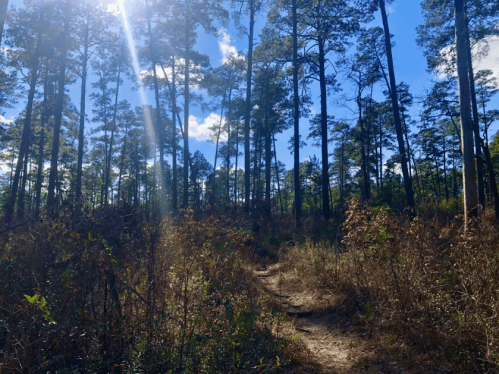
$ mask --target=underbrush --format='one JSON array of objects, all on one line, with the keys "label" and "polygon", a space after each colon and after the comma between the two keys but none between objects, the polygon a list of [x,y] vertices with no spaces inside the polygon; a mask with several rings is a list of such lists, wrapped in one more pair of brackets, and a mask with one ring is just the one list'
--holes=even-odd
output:
[{"label": "underbrush", "polygon": [[98,372],[109,373],[244,373],[277,372],[291,360],[284,353],[287,342],[278,336],[280,317],[278,313],[261,308],[262,299],[253,274],[248,269],[253,234],[244,220],[238,220],[238,224],[210,217],[198,223],[189,210],[171,222],[165,221],[158,225],[140,224],[127,225],[123,220],[135,218],[133,213],[110,211],[108,218],[84,216],[76,223],[67,218],[9,232],[0,237],[0,372],[44,373],[48,372],[69,373]]},{"label": "underbrush", "polygon": [[339,248],[310,241],[287,249],[285,260],[288,267],[293,269],[302,283],[317,290],[333,290],[343,296],[342,309],[351,321],[356,320],[363,328],[380,337],[387,347],[398,345],[407,357],[418,357],[422,364],[453,372],[498,372],[499,359],[499,231],[492,217],[485,216],[472,223],[469,233],[464,233],[463,224],[459,217],[447,224],[440,224],[438,219],[426,220],[395,216],[386,208],[361,209],[357,199],[351,201],[343,227],[346,234]]}]

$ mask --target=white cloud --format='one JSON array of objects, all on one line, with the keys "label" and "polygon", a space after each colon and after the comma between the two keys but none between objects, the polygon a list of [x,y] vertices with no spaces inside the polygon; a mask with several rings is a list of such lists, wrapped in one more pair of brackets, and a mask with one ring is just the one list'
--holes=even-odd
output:
[{"label": "white cloud", "polygon": [[[213,127],[217,129],[219,128],[221,116],[212,112],[209,116],[203,119],[192,116],[189,117],[189,137],[195,138],[196,140],[203,141],[216,141],[217,132],[212,130]],[[222,131],[219,141],[222,142],[227,140],[226,133],[225,135]]]},{"label": "white cloud", "polygon": [[14,121],[14,119],[6,119],[4,116],[0,115],[0,124],[5,124],[9,125],[13,123]]},{"label": "white cloud", "polygon": [[[494,77],[499,80],[499,36],[489,36],[472,47],[473,63],[473,69],[475,73],[481,70],[491,70]],[[448,66],[455,58],[456,53],[454,48],[449,46],[441,50],[441,55],[445,57]],[[446,67],[442,66],[436,72],[438,79],[445,79],[447,76]],[[452,75],[457,76],[455,63],[451,67],[452,71]]]},{"label": "white cloud", "polygon": [[[485,39],[487,40],[479,43],[473,48],[474,55],[476,55],[474,59],[474,71],[477,72],[480,70],[485,70],[487,69],[492,71],[494,77],[499,80],[499,36],[493,36]],[[488,52],[485,56],[481,56],[476,52],[483,50],[483,48],[487,48]]]},{"label": "white cloud", "polygon": [[220,51],[222,55],[222,63],[226,63],[230,58],[239,59],[244,59],[238,52],[235,46],[231,45],[231,36],[222,28],[219,32],[219,40],[218,40]]}]

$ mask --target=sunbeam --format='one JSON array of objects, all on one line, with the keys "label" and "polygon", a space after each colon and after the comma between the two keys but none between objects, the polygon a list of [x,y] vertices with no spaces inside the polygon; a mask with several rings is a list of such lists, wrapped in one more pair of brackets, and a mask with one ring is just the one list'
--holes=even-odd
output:
[{"label": "sunbeam", "polygon": [[[137,80],[140,99],[144,109],[148,106],[144,85],[142,79],[141,71],[137,56],[135,42],[130,28],[128,22],[124,0],[117,0],[120,12],[122,16],[124,25],[126,38],[132,61],[135,76]],[[144,110],[144,118],[146,126],[146,130],[149,141],[151,153],[156,152],[156,140],[155,133],[150,111],[148,110]],[[160,180],[163,180],[163,170],[156,165],[156,171],[159,176]],[[160,190],[158,193],[158,199],[163,209],[164,207],[164,196],[159,196]]]}]

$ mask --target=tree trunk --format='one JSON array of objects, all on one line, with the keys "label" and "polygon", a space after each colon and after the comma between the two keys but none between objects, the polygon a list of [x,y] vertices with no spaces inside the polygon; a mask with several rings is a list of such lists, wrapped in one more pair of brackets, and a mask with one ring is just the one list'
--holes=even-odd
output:
[{"label": "tree trunk", "polygon": [[[292,0],[292,15],[293,33],[292,37],[293,49],[293,115],[294,137],[294,182],[295,204],[295,210],[296,226],[298,230],[301,226],[302,207],[301,192],[301,188],[299,168],[300,139],[299,130],[299,121],[300,117],[299,104],[299,91],[298,72],[299,68],[298,63],[298,34],[297,27],[298,23],[297,16],[297,0]],[[282,207],[282,201],[281,203],[281,209]]]},{"label": "tree trunk", "polygon": [[271,133],[269,117],[269,108],[268,108],[270,100],[269,95],[269,81],[267,78],[266,85],[266,93],[265,116],[265,155],[265,211],[266,215],[270,218],[271,214],[271,195],[270,197],[271,189]]},{"label": "tree trunk", "polygon": [[230,169],[231,147],[231,131],[230,127],[231,123],[232,105],[232,86],[229,90],[228,104],[227,123],[227,154],[226,158],[227,170],[226,174],[227,178],[226,182],[227,198],[227,206],[230,202]]},{"label": "tree trunk", "polygon": [[31,73],[30,90],[28,95],[28,99],[26,107],[26,117],[25,117],[22,135],[18,159],[16,169],[13,180],[10,194],[6,209],[6,219],[7,223],[11,222],[18,190],[20,176],[24,163],[24,157],[27,157],[29,149],[29,144],[31,133],[31,121],[34,97],[36,90],[36,86],[38,75],[38,70],[39,66],[42,41],[42,35],[40,31],[38,37]]},{"label": "tree trunk", "polygon": [[273,146],[274,150],[275,166],[276,179],[277,181],[278,195],[280,204],[281,216],[283,216],[284,215],[282,199],[280,184],[279,173],[278,163],[277,158],[277,154],[275,140],[275,135],[276,134],[272,133]]},{"label": "tree trunk", "polygon": [[61,58],[59,71],[58,84],[58,91],[55,110],[55,118],[53,140],[53,146],[51,154],[51,165],[49,179],[47,205],[48,210],[51,216],[54,217],[58,215],[58,202],[55,194],[57,178],[57,171],[59,152],[60,134],[62,121],[64,101],[66,58],[68,46],[67,45],[67,37],[69,33],[69,20],[66,20],[62,37],[62,42],[60,58]]},{"label": "tree trunk", "polygon": [[470,100],[469,71],[468,67],[466,42],[467,34],[464,4],[464,0],[455,0],[455,27],[457,54],[457,67],[459,87],[459,98],[461,125],[461,136],[463,164],[463,180],[465,219],[465,224],[467,225],[469,217],[476,217],[478,201],[477,195],[476,174],[473,147],[473,125],[471,115]]},{"label": "tree trunk", "polygon": [[6,15],[8,8],[8,1],[10,0],[0,0],[0,45],[1,47],[3,33],[4,25],[6,19]]},{"label": "tree trunk", "polygon": [[248,214],[250,210],[250,130],[251,108],[251,93],[252,71],[253,44],[255,16],[255,0],[249,0],[250,20],[248,40],[249,41],[248,52],[248,60],[246,84],[246,106],[245,111],[244,134],[245,171],[245,212]]},{"label": "tree trunk", "polygon": [[160,170],[159,174],[160,184],[160,195],[159,200],[161,211],[163,218],[166,214],[166,189],[165,182],[164,151],[164,144],[162,123],[159,93],[159,89],[156,66],[157,62],[155,54],[155,48],[152,31],[148,2],[146,0],[148,29],[149,39],[150,55],[153,71],[154,88],[156,107],[156,123],[157,141],[159,149],[159,158]]},{"label": "tree trunk", "polygon": [[[115,99],[113,111],[111,134],[109,146],[109,151],[107,159],[105,182],[106,199],[105,203],[108,204],[108,193],[110,181],[110,175],[112,160],[112,156],[114,141],[114,136],[116,128],[116,123],[118,102],[120,82],[121,68],[121,55],[120,58],[118,68],[117,81],[116,86]],[[112,185],[111,188],[112,191]]]},{"label": "tree trunk", "polygon": [[[190,43],[189,39],[190,37],[188,15],[185,26],[186,47],[185,62],[185,72],[184,74],[185,78],[184,97],[185,101],[184,108],[184,129],[183,133],[184,145],[184,157],[183,180],[183,203],[182,205],[185,210],[188,206],[189,202],[189,183],[188,176],[189,154],[189,142],[188,137],[189,123],[189,96],[190,52]],[[189,12],[189,3],[187,1],[186,12]]]},{"label": "tree trunk", "polygon": [[128,132],[128,124],[126,124],[125,127],[124,141],[122,149],[120,164],[120,167],[118,181],[118,188],[117,195],[118,205],[120,204],[121,194],[121,183],[123,170],[124,162],[124,157],[126,153],[127,138]]},{"label": "tree trunk", "polygon": [[85,30],[84,51],[82,61],[82,78],[80,100],[80,112],[79,127],[77,173],[76,184],[75,189],[76,211],[80,212],[82,204],[82,172],[83,162],[84,140],[85,115],[86,105],[86,85],[88,65],[89,34],[89,20],[88,18]]},{"label": "tree trunk", "polygon": [[318,40],[319,52],[320,88],[321,114],[321,138],[322,160],[322,204],[323,216],[327,222],[330,218],[330,209],[328,187],[329,189],[329,174],[328,151],[328,131],[327,102],[327,96],[325,70],[325,59],[324,42],[320,34]]},{"label": "tree trunk", "polygon": [[415,204],[411,178],[410,178],[407,165],[407,159],[403,137],[403,133],[400,116],[398,101],[397,88],[396,84],[391,46],[391,40],[384,0],[379,0],[379,2],[384,28],[387,59],[390,79],[392,104],[394,112],[394,120],[396,129],[399,151],[401,158],[401,164],[405,190],[406,194],[407,204],[410,209],[412,214],[414,214]]},{"label": "tree trunk", "polygon": [[466,42],[466,47],[468,67],[468,74],[472,108],[474,137],[476,157],[478,197],[478,202],[484,210],[486,206],[485,201],[484,172],[484,161],[481,152],[481,140],[479,124],[479,119],[474,77],[469,33],[467,33]]}]

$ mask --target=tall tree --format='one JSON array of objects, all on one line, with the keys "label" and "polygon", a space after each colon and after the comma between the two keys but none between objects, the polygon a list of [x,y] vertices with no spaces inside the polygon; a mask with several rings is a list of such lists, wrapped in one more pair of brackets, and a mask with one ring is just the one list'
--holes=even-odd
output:
[{"label": "tall tree", "polygon": [[77,51],[80,56],[79,74],[81,78],[80,99],[79,127],[78,142],[78,152],[77,171],[75,191],[75,199],[77,211],[81,208],[82,202],[82,184],[83,166],[84,138],[86,111],[86,94],[89,63],[94,52],[94,47],[98,45],[102,38],[106,25],[109,24],[110,17],[100,5],[93,2],[84,1],[77,17],[75,36],[80,46]]},{"label": "tall tree", "polygon": [[359,30],[359,22],[363,15],[359,8],[354,7],[348,2],[337,0],[328,1],[322,0],[311,0],[304,6],[304,10],[300,20],[304,28],[304,37],[308,44],[306,48],[307,52],[306,60],[310,70],[310,77],[318,81],[320,88],[320,105],[322,165],[322,202],[323,216],[328,221],[330,217],[329,180],[328,143],[328,122],[327,99],[328,85],[332,88],[335,84],[335,74],[327,75],[326,62],[330,52],[341,52],[345,50],[347,39]]},{"label": "tall tree", "polygon": [[[35,96],[38,79],[40,62],[43,54],[43,40],[47,25],[46,15],[50,9],[43,7],[39,8],[35,6],[18,13],[13,20],[12,33],[9,42],[13,44],[16,48],[12,50],[13,56],[10,57],[10,61],[21,69],[25,67],[28,71],[27,73],[29,88],[28,98],[26,106],[26,112],[23,127],[22,136],[16,168],[6,208],[5,216],[7,223],[11,221],[18,192],[20,175],[23,168],[25,159],[28,155],[31,132],[31,127],[33,104]],[[22,211],[18,213],[22,216]]]},{"label": "tall tree", "polygon": [[185,165],[183,171],[183,193],[182,206],[187,209],[189,202],[189,173],[188,169],[189,165],[189,119],[190,99],[191,59],[194,52],[193,48],[197,35],[196,30],[199,25],[208,33],[213,33],[217,32],[212,23],[216,19],[224,22],[227,18],[227,12],[222,6],[222,0],[207,1],[203,0],[188,0],[182,1],[178,0],[173,2],[169,1],[165,2],[164,6],[171,9],[172,18],[171,23],[177,27],[177,33],[181,35],[183,47],[184,69],[184,125],[183,132],[184,146],[183,148]]},{"label": "tall tree", "polygon": [[0,0],[0,47],[2,43],[3,30],[4,28],[4,23],[5,23],[9,0]]},{"label": "tall tree", "polygon": [[455,8],[455,27],[456,39],[457,61],[457,67],[459,87],[459,97],[461,128],[461,132],[463,159],[463,182],[465,213],[465,224],[469,223],[467,218],[477,216],[477,211],[478,201],[477,197],[476,174],[473,147],[473,125],[471,116],[470,99],[470,83],[468,73],[469,71],[467,53],[467,36],[466,17],[464,4],[464,0],[454,0]]},{"label": "tall tree", "polygon": [[[245,192],[244,196],[245,200],[245,209],[246,213],[249,213],[250,207],[250,133],[251,107],[251,96],[252,84],[253,62],[254,34],[255,16],[264,6],[265,0],[233,0],[233,4],[238,3],[242,6],[246,4],[245,12],[249,17],[249,29],[242,27],[240,18],[241,17],[236,17],[236,24],[238,24],[241,30],[247,34],[248,38],[247,71],[246,69],[246,105],[244,119],[244,159],[245,169],[244,180]],[[240,13],[235,16],[240,16]]]},{"label": "tall tree", "polygon": [[413,214],[415,207],[414,196],[411,177],[410,177],[407,164],[407,154],[405,149],[404,138],[400,114],[398,97],[392,53],[391,35],[389,29],[388,20],[386,12],[385,1],[383,0],[377,0],[381,13],[385,36],[386,52],[390,82],[390,90],[394,115],[394,119],[397,136],[398,146],[401,162],[402,172],[404,180],[404,184],[406,195],[407,204]]},{"label": "tall tree", "polygon": [[63,2],[58,9],[60,16],[63,21],[63,26],[56,43],[59,47],[58,55],[59,63],[58,86],[55,110],[55,118],[53,138],[52,142],[51,163],[49,178],[47,201],[48,210],[51,216],[57,216],[59,212],[59,202],[57,201],[55,192],[58,179],[58,169],[59,153],[60,137],[63,115],[66,80],[66,67],[68,56],[68,52],[70,45],[70,35],[72,16],[72,8],[70,3]]}]

